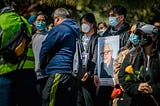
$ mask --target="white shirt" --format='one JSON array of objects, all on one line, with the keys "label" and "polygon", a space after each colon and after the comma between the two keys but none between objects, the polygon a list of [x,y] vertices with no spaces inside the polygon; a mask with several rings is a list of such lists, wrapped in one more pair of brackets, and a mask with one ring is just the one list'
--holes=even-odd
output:
[{"label": "white shirt", "polygon": [[45,39],[47,35],[47,32],[42,32],[40,33],[35,33],[32,37],[32,47],[34,55],[35,61],[35,69],[36,73],[38,73],[40,68],[39,65],[39,56],[42,45],[42,43]]}]

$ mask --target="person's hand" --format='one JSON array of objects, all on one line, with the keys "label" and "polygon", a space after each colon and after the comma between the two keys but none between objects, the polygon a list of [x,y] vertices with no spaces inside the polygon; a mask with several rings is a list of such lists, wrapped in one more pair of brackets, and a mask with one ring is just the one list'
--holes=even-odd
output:
[{"label": "person's hand", "polygon": [[152,93],[153,91],[152,87],[147,83],[140,83],[138,87],[138,91],[140,91],[142,93]]},{"label": "person's hand", "polygon": [[89,72],[86,72],[81,80],[82,82],[83,80],[83,82],[87,80],[90,74]]},{"label": "person's hand", "polygon": [[101,84],[100,83],[99,79],[97,75],[94,75],[94,83],[97,87]]},{"label": "person's hand", "polygon": [[120,68],[121,64],[116,63],[116,64],[113,65],[113,69],[117,72]]},{"label": "person's hand", "polygon": [[111,95],[111,98],[116,98],[121,96],[122,94],[123,96],[124,91],[123,87],[121,85],[117,84],[118,85],[115,85]]}]

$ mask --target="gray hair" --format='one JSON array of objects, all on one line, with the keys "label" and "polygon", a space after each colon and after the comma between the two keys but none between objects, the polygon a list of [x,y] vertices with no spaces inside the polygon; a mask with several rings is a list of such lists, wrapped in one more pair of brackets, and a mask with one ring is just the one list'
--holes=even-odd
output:
[{"label": "gray hair", "polygon": [[59,8],[57,9],[52,13],[52,17],[57,16],[59,16],[63,18],[69,18],[70,16],[70,15],[67,9],[63,8]]}]

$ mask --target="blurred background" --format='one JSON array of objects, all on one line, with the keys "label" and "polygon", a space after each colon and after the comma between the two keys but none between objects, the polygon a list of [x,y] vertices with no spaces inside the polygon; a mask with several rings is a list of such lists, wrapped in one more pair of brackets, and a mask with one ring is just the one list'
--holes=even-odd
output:
[{"label": "blurred background", "polygon": [[67,8],[70,12],[73,19],[78,20],[84,14],[88,12],[92,12],[96,16],[97,22],[97,23],[101,21],[106,21],[107,23],[108,17],[108,10],[112,5],[119,4],[124,6],[127,10],[127,16],[126,21],[131,24],[137,21],[143,21],[147,23],[153,24],[156,22],[160,22],[160,0],[5,0],[6,4],[8,1],[16,10],[19,14],[24,16],[28,19],[31,16],[37,12],[41,11],[48,15],[50,21],[51,21],[50,17],[52,12],[56,9],[56,8],[61,7]]}]

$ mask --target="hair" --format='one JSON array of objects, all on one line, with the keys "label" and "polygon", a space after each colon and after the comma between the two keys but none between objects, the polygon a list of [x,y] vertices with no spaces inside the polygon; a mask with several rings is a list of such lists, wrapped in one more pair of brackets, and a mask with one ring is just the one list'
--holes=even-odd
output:
[{"label": "hair", "polygon": [[[145,22],[138,22],[134,23],[131,27],[128,32],[129,34],[134,33],[136,33],[137,29],[142,27],[142,26],[146,24]],[[134,30],[132,30],[132,28],[135,24],[136,26]]]},{"label": "hair", "polygon": [[113,50],[112,44],[110,43],[104,43],[102,47],[102,51],[105,47],[106,48],[109,50]]},{"label": "hair", "polygon": [[53,12],[51,16],[54,17],[55,16],[59,16],[63,18],[69,18],[70,16],[70,15],[67,9],[63,8],[59,8],[57,9]]},{"label": "hair", "polygon": [[97,26],[96,21],[94,14],[92,13],[87,13],[83,15],[80,19],[80,26],[82,23],[82,19],[84,19],[88,22],[93,24],[94,31],[97,32],[97,28],[96,24]]},{"label": "hair", "polygon": [[155,57],[156,55],[159,62],[160,64],[160,47],[159,49],[160,41],[160,30],[156,27],[154,28],[158,30],[155,36],[157,36],[157,40],[153,42],[153,44],[151,52],[151,56],[155,55]]},{"label": "hair", "polygon": [[48,23],[47,19],[48,21],[48,19],[47,15],[40,11],[40,12],[37,13],[34,19],[35,22],[36,20],[39,15],[43,15],[45,18],[46,23]]},{"label": "hair", "polygon": [[107,29],[108,27],[108,26],[106,22],[99,22],[98,24],[98,28],[100,24],[103,24]]},{"label": "hair", "polygon": [[110,11],[108,12],[113,11],[113,13],[115,13],[119,15],[124,15],[124,18],[126,18],[127,11],[126,8],[120,5],[116,5],[112,6],[109,10]]}]

